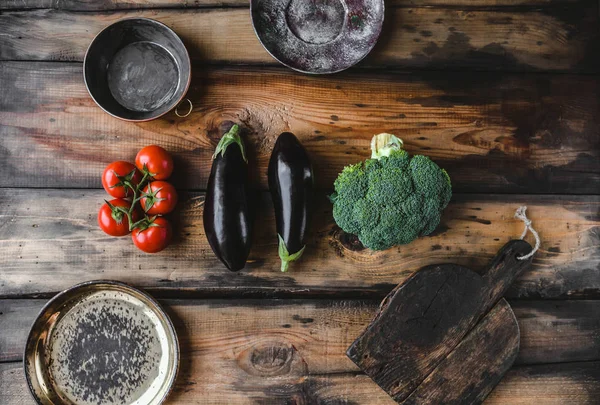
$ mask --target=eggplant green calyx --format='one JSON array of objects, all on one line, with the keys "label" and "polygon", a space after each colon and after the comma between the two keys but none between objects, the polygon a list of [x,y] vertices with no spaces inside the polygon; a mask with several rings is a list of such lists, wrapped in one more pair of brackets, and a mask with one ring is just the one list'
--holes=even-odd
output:
[{"label": "eggplant green calyx", "polygon": [[278,233],[279,245],[279,256],[281,260],[281,271],[286,273],[289,267],[289,263],[300,259],[304,251],[306,246],[302,247],[298,252],[291,254],[289,253],[284,241],[282,237]]},{"label": "eggplant green calyx", "polygon": [[238,145],[241,151],[243,159],[247,163],[248,161],[246,156],[245,149],[243,142],[240,136],[240,129],[238,125],[234,124],[230,130],[222,137],[217,146],[214,154],[212,159],[214,159],[220,154],[223,156],[228,146],[234,143]]},{"label": "eggplant green calyx", "polygon": [[381,134],[374,136],[371,141],[372,159],[380,159],[383,157],[389,157],[391,153],[402,149],[403,145],[403,141],[395,136],[391,134],[385,133],[381,133]]}]

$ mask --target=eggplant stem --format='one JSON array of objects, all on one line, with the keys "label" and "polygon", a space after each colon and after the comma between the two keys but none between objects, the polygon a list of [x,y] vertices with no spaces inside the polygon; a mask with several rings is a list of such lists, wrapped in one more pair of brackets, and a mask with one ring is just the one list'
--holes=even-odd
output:
[{"label": "eggplant stem", "polygon": [[243,159],[247,163],[248,161],[246,156],[244,144],[239,134],[240,130],[238,125],[234,124],[228,132],[222,137],[217,146],[214,154],[212,159],[214,159],[220,154],[223,156],[228,146],[234,143],[238,145],[241,151]]},{"label": "eggplant stem", "polygon": [[281,260],[281,272],[287,272],[289,267],[289,263],[300,259],[304,251],[306,246],[304,246],[297,252],[290,254],[281,235],[278,234],[279,242],[279,256]]}]

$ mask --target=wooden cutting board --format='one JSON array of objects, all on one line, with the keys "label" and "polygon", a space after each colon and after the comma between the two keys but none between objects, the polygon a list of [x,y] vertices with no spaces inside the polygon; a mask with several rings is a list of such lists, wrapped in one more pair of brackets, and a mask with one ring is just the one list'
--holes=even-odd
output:
[{"label": "wooden cutting board", "polygon": [[347,355],[397,402],[408,404],[480,404],[514,362],[519,347],[519,330],[510,306],[501,298],[512,283],[531,262],[531,258],[524,260],[516,259],[532,251],[531,246],[525,241],[513,240],[503,247],[487,269],[482,274],[454,264],[445,264],[423,268],[393,290],[384,300],[374,320],[348,350]]}]

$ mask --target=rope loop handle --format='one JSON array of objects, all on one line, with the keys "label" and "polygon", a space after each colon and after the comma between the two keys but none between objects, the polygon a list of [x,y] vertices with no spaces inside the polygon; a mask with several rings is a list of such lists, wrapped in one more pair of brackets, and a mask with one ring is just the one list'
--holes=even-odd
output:
[{"label": "rope loop handle", "polygon": [[[185,98],[175,109],[175,113],[178,117],[183,118],[184,118],[190,115],[193,109],[193,105],[190,99],[189,98]],[[189,109],[187,113],[185,114],[180,114],[178,111],[179,108],[186,100],[189,104]]]},{"label": "rope loop handle", "polygon": [[522,240],[524,239],[528,231],[532,233],[535,239],[535,246],[531,252],[526,255],[516,258],[519,260],[525,260],[533,256],[540,248],[541,242],[538,232],[532,227],[532,220],[528,219],[526,214],[527,206],[521,206],[516,210],[514,217],[523,221],[525,226],[524,230],[520,238]]}]

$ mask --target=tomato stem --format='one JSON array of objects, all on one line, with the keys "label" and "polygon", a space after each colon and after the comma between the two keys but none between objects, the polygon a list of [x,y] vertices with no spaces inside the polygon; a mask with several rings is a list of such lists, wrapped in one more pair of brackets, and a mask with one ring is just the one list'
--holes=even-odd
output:
[{"label": "tomato stem", "polygon": [[144,165],[143,170],[143,174],[142,178],[138,184],[132,184],[132,182],[127,180],[123,181],[123,185],[130,188],[133,193],[132,201],[129,210],[124,210],[124,212],[127,216],[129,223],[129,230],[132,231],[137,227],[151,220],[144,212],[144,218],[137,222],[133,223],[132,218],[133,213],[135,209],[137,203],[144,197],[143,188],[145,185],[145,183],[154,175],[147,170],[146,165]]},{"label": "tomato stem", "polygon": [[156,195],[164,188],[158,188],[153,190],[150,183],[148,186],[148,191],[143,191],[139,199],[145,198],[146,199],[143,207],[145,212],[147,212],[153,207],[155,203],[160,202],[166,200],[166,198],[160,198]]}]

